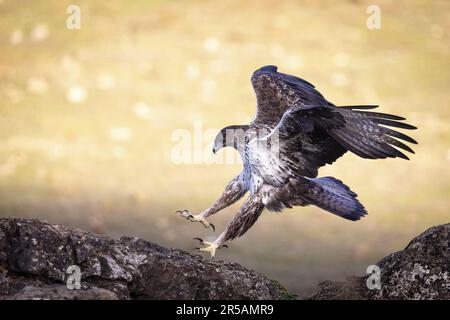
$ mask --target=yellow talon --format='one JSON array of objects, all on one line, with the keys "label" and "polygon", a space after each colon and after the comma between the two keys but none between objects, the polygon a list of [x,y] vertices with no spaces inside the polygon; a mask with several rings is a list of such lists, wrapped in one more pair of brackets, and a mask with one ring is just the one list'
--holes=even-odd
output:
[{"label": "yellow talon", "polygon": [[211,255],[211,259],[213,259],[215,255],[215,253],[218,247],[216,244],[212,243],[210,243],[210,244],[203,248],[200,248],[200,251],[209,252]]},{"label": "yellow talon", "polygon": [[205,252],[209,252],[211,255],[211,259],[213,259],[215,255],[216,251],[218,247],[214,242],[201,241],[201,245],[205,246],[201,248],[198,249],[201,251]]},{"label": "yellow talon", "polygon": [[189,215],[187,219],[193,222],[199,222],[206,228],[212,227],[215,232],[215,228],[214,225],[208,222],[201,214],[196,214],[198,215]]},{"label": "yellow talon", "polygon": [[178,213],[183,217],[187,219],[192,222],[200,222],[205,228],[209,228],[210,226],[215,232],[215,226],[204,218],[202,214],[192,215],[188,210],[184,210],[180,211],[180,210],[176,212]]},{"label": "yellow talon", "polygon": [[211,254],[211,259],[213,259],[215,255],[217,249],[224,248],[228,248],[228,246],[224,244],[219,246],[216,242],[212,242],[204,241],[200,238],[194,238],[194,239],[199,241],[201,246],[204,246],[201,248],[195,248],[199,250],[199,251],[208,252]]}]

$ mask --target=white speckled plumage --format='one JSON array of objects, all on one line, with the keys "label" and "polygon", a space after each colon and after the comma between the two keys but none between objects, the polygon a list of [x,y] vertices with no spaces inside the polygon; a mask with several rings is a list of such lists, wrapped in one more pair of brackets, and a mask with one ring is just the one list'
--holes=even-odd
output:
[{"label": "white speckled plumage", "polygon": [[389,114],[365,111],[378,106],[353,106],[337,107],[325,99],[312,84],[300,78],[279,72],[275,66],[266,66],[254,72],[252,76],[252,83],[257,99],[257,112],[250,125],[236,125],[223,128],[216,137],[213,150],[215,152],[223,147],[233,147],[238,151],[243,161],[244,170],[228,184],[220,198],[208,209],[199,215],[203,219],[230,205],[249,192],[249,196],[226,229],[212,245],[212,249],[220,248],[224,242],[243,235],[257,220],[264,208],[278,212],[293,206],[314,205],[349,220],[358,220],[367,213],[350,188],[340,181],[332,177],[317,178],[318,168],[332,163],[346,152],[350,151],[363,158],[376,159],[393,158],[397,157],[409,159],[395,147],[411,152],[414,151],[399,140],[416,143],[411,137],[387,127],[398,127],[404,129],[416,129],[403,122],[404,118]]}]

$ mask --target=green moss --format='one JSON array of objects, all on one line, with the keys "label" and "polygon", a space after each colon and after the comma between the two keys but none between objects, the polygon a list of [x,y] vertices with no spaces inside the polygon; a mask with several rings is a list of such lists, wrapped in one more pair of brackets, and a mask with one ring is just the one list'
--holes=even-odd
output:
[{"label": "green moss", "polygon": [[279,299],[280,300],[295,300],[297,299],[297,295],[289,292],[281,283],[276,280],[272,280],[272,279],[270,280],[281,292]]}]

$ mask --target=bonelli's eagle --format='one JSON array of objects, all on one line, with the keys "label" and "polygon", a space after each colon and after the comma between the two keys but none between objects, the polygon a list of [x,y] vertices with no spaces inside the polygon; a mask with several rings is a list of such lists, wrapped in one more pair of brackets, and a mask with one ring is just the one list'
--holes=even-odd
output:
[{"label": "bonelli's eagle", "polygon": [[187,210],[176,211],[189,220],[202,223],[206,227],[215,227],[205,219],[232,204],[249,192],[249,196],[224,232],[214,242],[207,242],[197,238],[201,244],[200,250],[209,252],[213,258],[217,249],[225,246],[225,242],[241,236],[254,224],[265,208],[271,211],[278,211],[295,206],[314,205],[338,216],[353,221],[358,220],[368,213],[358,200],[357,196],[347,185],[333,177],[317,177],[319,168],[327,164],[331,164],[348,151],[367,159],[401,158],[408,159],[399,149],[414,153],[403,141],[416,144],[414,139],[390,128],[417,129],[401,121],[405,118],[390,114],[368,111],[378,107],[373,105],[336,106],[324,98],[311,83],[298,77],[278,72],[276,66],[265,66],[255,71],[251,79],[257,100],[257,114],[249,125],[234,125],[223,128],[214,139],[213,153],[224,147],[233,147],[239,152],[244,164],[243,171],[228,184],[220,198],[208,209],[198,214],[192,214]]}]

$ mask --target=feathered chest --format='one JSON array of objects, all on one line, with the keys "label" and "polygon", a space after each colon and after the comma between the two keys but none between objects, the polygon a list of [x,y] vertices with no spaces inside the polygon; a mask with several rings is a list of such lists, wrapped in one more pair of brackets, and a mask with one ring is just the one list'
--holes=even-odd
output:
[{"label": "feathered chest", "polygon": [[288,167],[286,164],[284,157],[279,151],[276,145],[269,144],[265,141],[255,139],[246,144],[242,153],[242,155],[244,166],[244,182],[249,190],[253,193],[258,191],[264,183],[266,184],[278,187],[284,185],[288,180],[291,175]]}]

